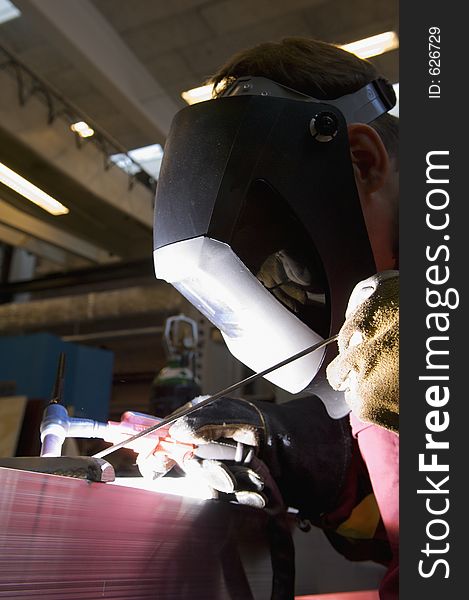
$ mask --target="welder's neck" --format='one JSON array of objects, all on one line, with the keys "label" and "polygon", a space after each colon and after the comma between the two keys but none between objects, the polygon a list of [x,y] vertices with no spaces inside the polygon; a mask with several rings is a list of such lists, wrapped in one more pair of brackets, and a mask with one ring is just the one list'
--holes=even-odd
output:
[{"label": "welder's neck", "polygon": [[398,256],[396,256],[396,243],[394,233],[393,231],[386,227],[386,223],[377,222],[371,230],[373,232],[369,235],[377,272],[388,270],[398,269]]},{"label": "welder's neck", "polygon": [[398,240],[398,216],[397,203],[393,201],[385,195],[378,192],[366,196],[366,198],[361,197],[362,210],[375,262],[376,268],[378,272],[391,269],[398,269],[398,255],[399,251]]}]

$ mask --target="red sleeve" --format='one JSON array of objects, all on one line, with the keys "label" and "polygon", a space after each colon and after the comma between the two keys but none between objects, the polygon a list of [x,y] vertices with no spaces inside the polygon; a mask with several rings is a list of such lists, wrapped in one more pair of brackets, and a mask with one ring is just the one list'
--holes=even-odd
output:
[{"label": "red sleeve", "polygon": [[392,553],[392,557],[380,588],[380,600],[393,600],[398,598],[399,539],[399,436],[378,426],[363,423],[351,414],[352,433],[357,440],[361,455],[366,465],[372,486],[379,508]]}]

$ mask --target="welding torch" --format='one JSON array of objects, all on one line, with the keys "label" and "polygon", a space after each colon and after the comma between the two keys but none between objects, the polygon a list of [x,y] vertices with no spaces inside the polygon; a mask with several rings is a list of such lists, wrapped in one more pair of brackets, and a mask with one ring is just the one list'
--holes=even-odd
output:
[{"label": "welding torch", "polygon": [[186,408],[177,410],[171,415],[163,419],[156,424],[142,430],[128,438],[101,451],[93,455],[94,458],[102,458],[110,454],[123,447],[127,447],[143,436],[153,435],[164,431],[163,437],[168,438],[168,432],[169,426],[179,419],[183,417],[191,415],[205,406],[245,385],[250,383],[304,356],[322,348],[330,344],[338,339],[338,334],[334,335],[311,346],[284,360],[258,373],[252,375]]},{"label": "welding torch", "polygon": [[160,423],[161,419],[140,413],[128,411],[123,414],[120,422],[109,421],[105,423],[85,418],[77,418],[69,416],[66,408],[62,403],[66,360],[65,353],[60,353],[57,374],[51,399],[44,412],[40,427],[41,443],[40,457],[60,457],[65,439],[74,437],[83,438],[98,438],[113,443],[125,440],[127,446],[136,452],[149,451],[158,443],[161,436],[151,433],[144,439],[128,443],[129,438],[141,431],[145,431],[151,426]]}]

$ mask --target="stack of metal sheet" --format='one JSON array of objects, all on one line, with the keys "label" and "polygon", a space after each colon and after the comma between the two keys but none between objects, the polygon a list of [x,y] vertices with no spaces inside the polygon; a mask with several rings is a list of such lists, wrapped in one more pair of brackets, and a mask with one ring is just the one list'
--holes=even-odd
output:
[{"label": "stack of metal sheet", "polygon": [[267,517],[261,511],[219,502],[198,500],[58,476],[0,468],[0,598],[39,598],[48,600],[109,599],[141,600],[146,599],[234,599],[245,600],[271,598],[272,574],[266,531]]}]

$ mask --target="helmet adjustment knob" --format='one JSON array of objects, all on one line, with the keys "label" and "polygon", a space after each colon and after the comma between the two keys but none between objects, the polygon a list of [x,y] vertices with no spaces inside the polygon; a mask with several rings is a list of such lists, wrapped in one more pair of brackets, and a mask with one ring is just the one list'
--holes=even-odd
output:
[{"label": "helmet adjustment knob", "polygon": [[323,111],[314,116],[310,123],[310,132],[314,139],[320,142],[329,142],[335,137],[338,131],[338,121],[337,117],[333,112]]}]

